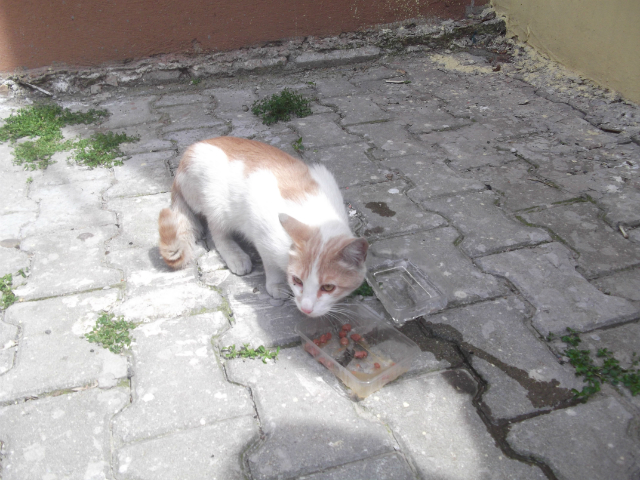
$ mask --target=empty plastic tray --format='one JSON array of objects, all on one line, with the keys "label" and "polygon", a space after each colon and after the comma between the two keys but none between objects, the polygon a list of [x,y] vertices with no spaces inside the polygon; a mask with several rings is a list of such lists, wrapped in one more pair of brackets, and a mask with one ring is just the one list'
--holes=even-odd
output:
[{"label": "empty plastic tray", "polygon": [[378,298],[395,321],[400,324],[412,319],[443,308],[447,305],[447,298],[431,283],[423,272],[410,262],[402,259],[376,266],[367,273],[367,280]]},{"label": "empty plastic tray", "polygon": [[[303,348],[333,373],[360,398],[364,398],[398,377],[409,369],[414,358],[420,351],[419,347],[410,339],[398,331],[379,314],[364,304],[355,304],[347,307],[348,317],[341,320],[333,318],[311,318],[303,320],[296,325],[296,332],[301,336]],[[344,324],[350,324],[351,330],[347,333],[348,345],[344,346],[340,342],[340,333]],[[366,352],[366,358],[356,358],[356,352]],[[327,340],[325,334],[331,334],[331,338]],[[319,340],[325,335],[325,343]],[[361,338],[353,337],[358,334]]]}]

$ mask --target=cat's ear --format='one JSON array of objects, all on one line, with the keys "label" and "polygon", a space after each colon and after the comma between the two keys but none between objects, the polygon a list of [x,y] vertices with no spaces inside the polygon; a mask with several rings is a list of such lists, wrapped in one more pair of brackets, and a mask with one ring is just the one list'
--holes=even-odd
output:
[{"label": "cat's ear", "polygon": [[307,225],[284,213],[280,213],[279,216],[280,223],[296,245],[300,245],[306,243],[311,237],[313,233],[312,228]]},{"label": "cat's ear", "polygon": [[366,239],[362,238],[356,238],[343,249],[340,254],[343,261],[355,267],[360,267],[366,259],[369,245]]}]

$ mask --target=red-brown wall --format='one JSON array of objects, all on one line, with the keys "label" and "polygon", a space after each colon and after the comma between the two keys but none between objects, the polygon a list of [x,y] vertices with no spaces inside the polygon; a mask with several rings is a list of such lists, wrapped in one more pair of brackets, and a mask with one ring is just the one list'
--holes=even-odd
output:
[{"label": "red-brown wall", "polygon": [[18,68],[33,68],[51,65],[91,66],[147,57],[157,54],[194,52],[198,51],[223,51],[293,37],[330,35],[413,18],[464,18],[466,6],[474,5],[472,0],[160,0],[1,0],[0,5],[0,71],[12,71]]}]

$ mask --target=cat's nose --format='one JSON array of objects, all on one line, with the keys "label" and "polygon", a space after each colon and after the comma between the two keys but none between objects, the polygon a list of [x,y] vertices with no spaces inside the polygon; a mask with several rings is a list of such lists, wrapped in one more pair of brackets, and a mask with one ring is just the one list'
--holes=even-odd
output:
[{"label": "cat's nose", "polygon": [[310,314],[313,310],[312,306],[311,308],[309,308],[301,307],[301,311],[306,314]]}]

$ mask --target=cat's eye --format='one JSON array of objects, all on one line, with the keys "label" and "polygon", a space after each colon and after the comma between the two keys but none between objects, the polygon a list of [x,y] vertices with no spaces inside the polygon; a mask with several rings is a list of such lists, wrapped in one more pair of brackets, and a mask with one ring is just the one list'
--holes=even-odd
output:
[{"label": "cat's eye", "polygon": [[303,285],[303,283],[301,279],[296,276],[293,276],[292,279],[294,284],[301,286]]},{"label": "cat's eye", "polygon": [[335,289],[335,285],[327,284],[321,286],[321,290],[325,292],[331,292]]}]

